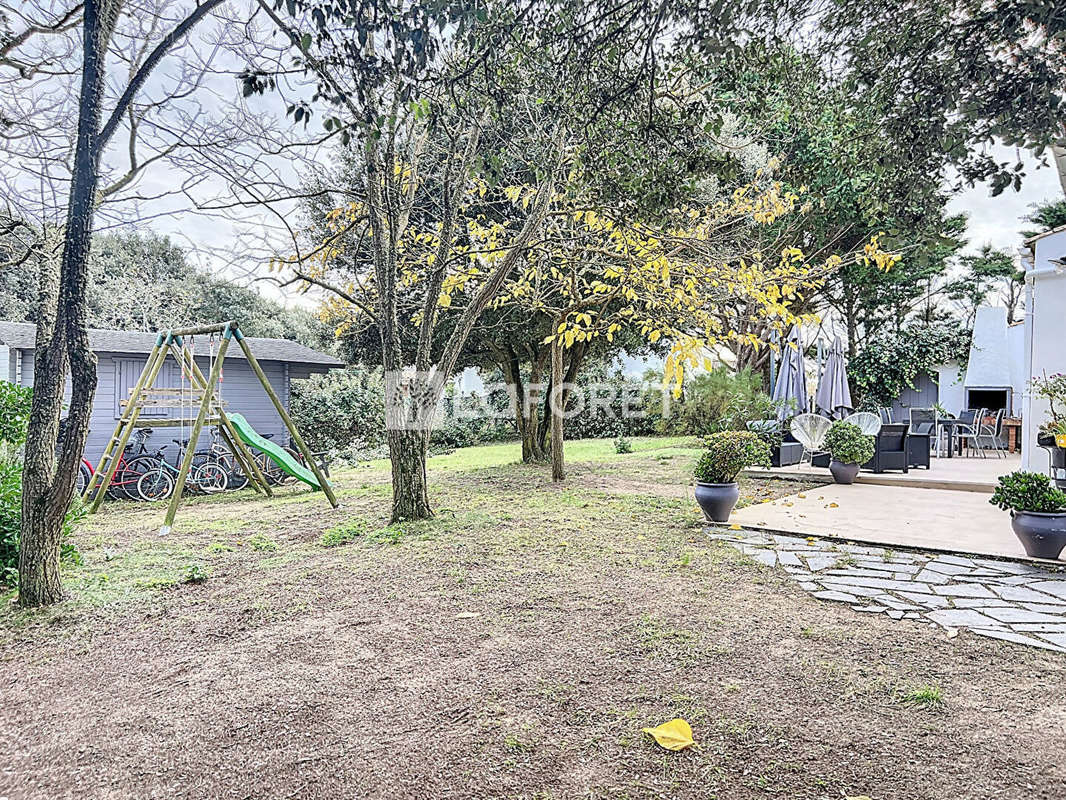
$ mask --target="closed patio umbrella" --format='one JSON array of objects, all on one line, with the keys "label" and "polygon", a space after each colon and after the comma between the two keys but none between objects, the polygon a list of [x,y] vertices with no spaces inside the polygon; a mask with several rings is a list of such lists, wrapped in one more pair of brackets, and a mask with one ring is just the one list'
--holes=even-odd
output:
[{"label": "closed patio umbrella", "polygon": [[781,363],[773,390],[772,399],[777,407],[777,417],[782,420],[806,411],[808,403],[802,339],[798,326],[794,326],[785,345],[782,349]]},{"label": "closed patio umbrella", "polygon": [[839,338],[836,338],[829,352],[818,386],[815,398],[816,408],[825,415],[833,419],[842,419],[852,412],[852,402],[847,377],[843,348]]}]

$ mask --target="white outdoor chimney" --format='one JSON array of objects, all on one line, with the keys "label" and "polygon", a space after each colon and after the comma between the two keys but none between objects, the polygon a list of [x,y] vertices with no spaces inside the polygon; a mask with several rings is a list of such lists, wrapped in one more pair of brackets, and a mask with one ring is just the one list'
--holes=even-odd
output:
[{"label": "white outdoor chimney", "polygon": [[1012,408],[1013,394],[1011,361],[1012,355],[1008,334],[1007,311],[1005,307],[982,306],[976,313],[971,347],[964,380],[967,408],[983,408],[993,411],[1004,409],[1010,414]]}]

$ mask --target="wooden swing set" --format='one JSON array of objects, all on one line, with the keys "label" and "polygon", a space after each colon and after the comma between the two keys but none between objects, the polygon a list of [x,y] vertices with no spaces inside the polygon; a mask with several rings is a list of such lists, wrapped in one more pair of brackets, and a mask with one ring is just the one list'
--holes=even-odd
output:
[{"label": "wooden swing set", "polygon": [[[332,488],[251,350],[236,322],[221,323],[160,332],[144,367],[123,408],[113,434],[83,494],[90,514],[97,511],[113,479],[121,457],[136,427],[191,427],[190,436],[180,464],[164,522],[159,534],[166,535],[170,532],[196,452],[196,445],[205,426],[217,425],[223,441],[257,493],[272,496],[273,492],[252,454],[227,415],[220,395],[224,361],[230,342],[235,340],[280,416],[292,439],[332,506],[336,508],[338,503]],[[154,384],[169,353],[183,371],[181,388],[156,388]],[[206,378],[196,363],[193,337],[207,335],[210,343],[208,374]],[[144,408],[180,408],[179,417],[138,420]],[[198,412],[193,420],[186,418],[184,409],[198,404]],[[217,353],[213,350],[216,338],[220,340]],[[185,389],[186,378],[191,388]]]}]

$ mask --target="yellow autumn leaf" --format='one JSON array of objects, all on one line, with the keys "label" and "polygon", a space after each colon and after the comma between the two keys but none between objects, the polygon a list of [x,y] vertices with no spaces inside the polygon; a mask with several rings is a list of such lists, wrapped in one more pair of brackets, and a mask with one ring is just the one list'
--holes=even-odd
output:
[{"label": "yellow autumn leaf", "polygon": [[688,722],[680,718],[676,718],[653,728],[643,728],[642,732],[651,735],[661,747],[673,751],[679,751],[694,745],[692,730]]},{"label": "yellow autumn leaf", "polygon": [[741,530],[742,528],[741,524],[734,523],[729,526],[731,530]]},{"label": "yellow autumn leaf", "polygon": [[829,509],[830,508],[837,508],[839,507],[838,503],[832,502],[828,504]]}]

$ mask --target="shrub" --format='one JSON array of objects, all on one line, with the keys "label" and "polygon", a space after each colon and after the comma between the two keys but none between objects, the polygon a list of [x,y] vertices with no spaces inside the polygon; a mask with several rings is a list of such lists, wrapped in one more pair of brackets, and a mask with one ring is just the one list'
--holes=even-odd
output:
[{"label": "shrub", "polygon": [[705,436],[703,443],[705,450],[697,462],[694,474],[698,481],[706,483],[732,483],[742,469],[753,466],[770,466],[771,454],[769,446],[754,433],[746,431],[725,431]]},{"label": "shrub", "polygon": [[[661,428],[661,402],[656,391],[646,391],[646,382],[626,376],[621,370],[607,368],[597,362],[586,366],[579,375],[568,408],[572,410],[579,408],[578,403],[583,403],[581,410],[564,420],[564,432],[567,439],[627,437],[653,435]],[[662,381],[660,373],[654,380]],[[593,386],[599,394],[594,394]]]},{"label": "shrub", "polygon": [[658,415],[662,418],[660,428],[662,433],[700,435],[727,430],[744,430],[749,422],[776,417],[776,410],[769,396],[762,390],[762,376],[747,369],[736,372],[724,366],[720,366],[708,372],[698,374],[686,383],[683,397],[676,401],[670,398],[668,415],[662,410],[663,402],[660,398]]},{"label": "shrub", "polygon": [[859,427],[853,423],[841,420],[833,423],[826,435],[824,446],[830,453],[833,459],[845,464],[863,464],[873,456],[875,449],[873,437],[864,435]]},{"label": "shrub", "polygon": [[907,388],[914,389],[919,378],[924,374],[936,377],[938,366],[955,360],[964,367],[969,354],[972,332],[956,324],[940,323],[929,324],[914,323],[896,333],[873,337],[868,345],[849,361],[847,370],[856,403],[865,408],[891,405]]},{"label": "shrub", "polygon": [[291,413],[293,420],[311,449],[318,451],[330,451],[335,454],[349,452],[358,444],[359,449],[377,447],[385,443],[384,384],[379,373],[356,369],[347,369],[292,382],[291,401]]},{"label": "shrub", "polygon": [[632,446],[630,440],[623,436],[620,436],[615,439],[614,444],[615,452],[618,454],[627,454],[632,452]]},{"label": "shrub", "polygon": [[[25,440],[32,391],[0,380],[0,586],[17,587],[21,506],[22,459],[18,451]],[[68,564],[79,564],[81,560],[78,551],[69,538],[73,525],[85,515],[84,507],[76,496],[65,518],[60,560]]]},{"label": "shrub", "polygon": [[1053,513],[1066,508],[1066,493],[1051,485],[1050,480],[1046,474],[1022,471],[1018,471],[999,477],[999,484],[993,493],[990,502],[1003,510]]},{"label": "shrub", "polygon": [[18,386],[3,379],[0,383],[0,441],[7,442],[16,447],[21,446],[25,441],[32,399],[32,389]]}]

